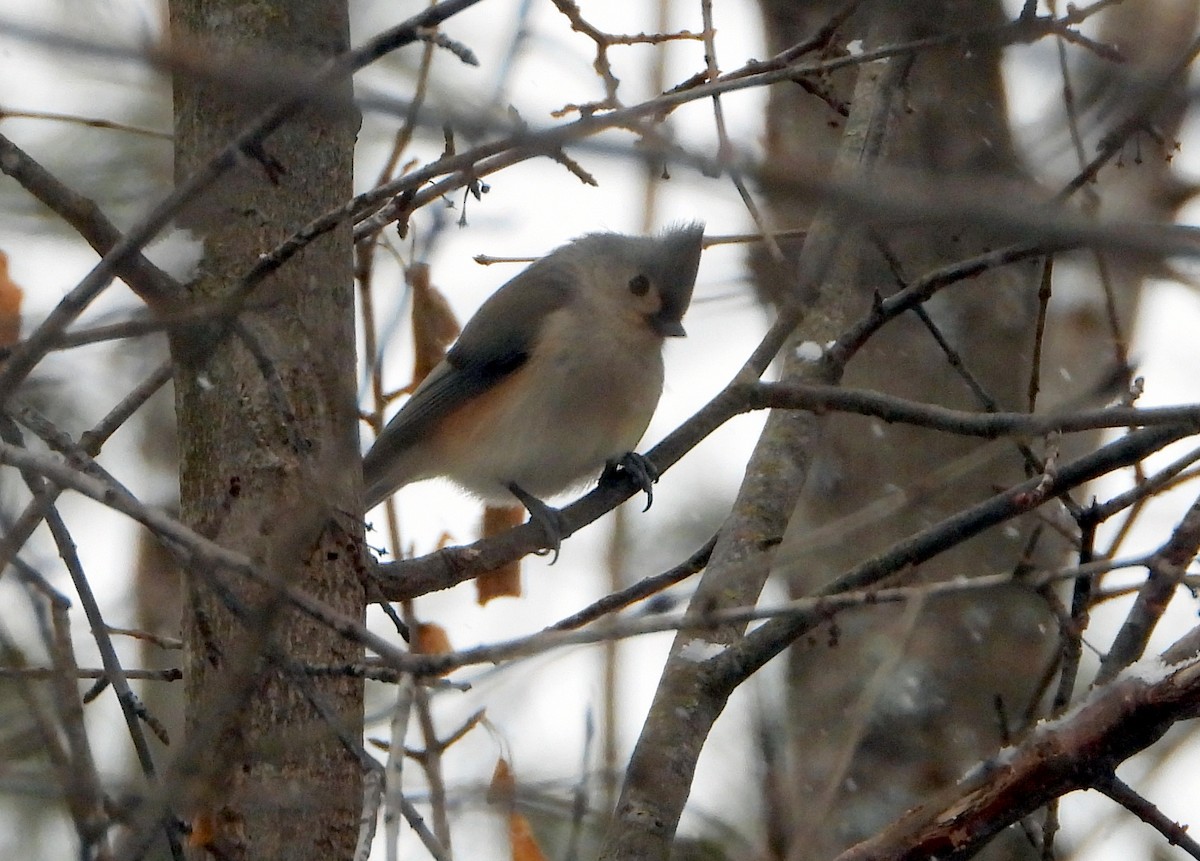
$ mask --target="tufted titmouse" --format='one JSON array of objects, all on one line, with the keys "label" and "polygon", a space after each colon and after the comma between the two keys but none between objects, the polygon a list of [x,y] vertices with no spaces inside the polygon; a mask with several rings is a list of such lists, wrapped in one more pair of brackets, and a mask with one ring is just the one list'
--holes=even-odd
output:
[{"label": "tufted titmouse", "polygon": [[689,305],[701,253],[703,225],[695,223],[671,229],[655,239],[599,232],[581,237],[535,262],[493,294],[465,326],[458,340],[384,429],[363,461],[366,509],[370,510],[403,485],[444,475],[483,500],[508,505],[514,496],[527,508],[556,551],[562,537],[558,513],[540,500],[619,467],[632,474],[648,494],[655,475],[646,460],[632,451],[648,425],[663,389],[663,338],[685,335],[681,320]]}]

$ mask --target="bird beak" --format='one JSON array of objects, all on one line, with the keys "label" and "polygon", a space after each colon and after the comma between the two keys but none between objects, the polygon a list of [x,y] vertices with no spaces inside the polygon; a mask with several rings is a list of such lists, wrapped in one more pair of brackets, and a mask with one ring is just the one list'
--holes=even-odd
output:
[{"label": "bird beak", "polygon": [[681,322],[682,321],[665,319],[655,316],[652,320],[652,326],[662,337],[685,337],[687,333]]}]

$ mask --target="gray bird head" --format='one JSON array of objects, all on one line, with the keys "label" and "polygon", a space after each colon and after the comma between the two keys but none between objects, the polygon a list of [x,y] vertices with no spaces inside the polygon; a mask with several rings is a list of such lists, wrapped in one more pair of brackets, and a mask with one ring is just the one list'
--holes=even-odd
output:
[{"label": "gray bird head", "polygon": [[658,288],[662,302],[661,309],[650,318],[655,329],[665,336],[682,336],[686,334],[681,321],[689,306],[701,255],[704,225],[696,222],[667,229],[662,236],[652,240],[656,248],[647,261],[648,273]]},{"label": "gray bird head", "polygon": [[681,321],[689,306],[702,248],[703,224],[691,223],[668,229],[658,237],[629,236],[613,233],[600,233],[583,236],[543,260],[549,269],[560,253],[575,266],[590,271],[592,283],[611,294],[621,307],[642,315],[652,330],[662,337],[686,335]]}]

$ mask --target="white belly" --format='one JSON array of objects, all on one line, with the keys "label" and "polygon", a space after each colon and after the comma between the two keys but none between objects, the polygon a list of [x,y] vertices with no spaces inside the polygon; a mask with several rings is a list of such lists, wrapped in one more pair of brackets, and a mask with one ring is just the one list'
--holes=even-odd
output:
[{"label": "white belly", "polygon": [[546,349],[547,343],[577,343],[568,331],[551,332],[527,362],[497,388],[494,408],[486,411],[493,419],[455,433],[453,444],[438,447],[434,474],[445,475],[479,497],[494,501],[512,502],[507,486],[511,482],[537,497],[549,497],[595,479],[606,463],[636,448],[651,419],[663,387],[661,339],[649,337],[634,343],[605,343],[592,338],[587,351]]}]

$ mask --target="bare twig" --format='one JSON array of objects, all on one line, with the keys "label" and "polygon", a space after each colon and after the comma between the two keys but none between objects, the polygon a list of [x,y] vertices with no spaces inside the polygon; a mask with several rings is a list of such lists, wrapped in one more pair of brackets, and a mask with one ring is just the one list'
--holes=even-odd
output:
[{"label": "bare twig", "polygon": [[[1012,434],[1039,435],[1053,431],[1072,432],[1107,427],[1174,427],[1173,439],[1187,435],[1200,425],[1200,406],[1142,409],[1119,407],[1058,414],[1030,415],[1022,413],[972,413],[906,401],[869,391],[813,384],[741,383],[736,380],[693,417],[647,454],[662,474],[730,417],[750,409],[804,409],[814,411],[843,410],[960,434],[990,438]],[[537,527],[525,523],[508,532],[461,547],[447,548],[422,557],[379,566],[382,592],[393,601],[449,587],[540,548],[544,536]],[[604,484],[564,510],[564,535],[572,534],[633,495],[633,484]]]},{"label": "bare twig", "polygon": [[546,631],[561,631],[577,629],[589,624],[605,616],[610,615],[636,602],[658,593],[703,569],[707,563],[717,539],[715,535],[687,559],[664,573],[646,578],[623,590],[610,593],[582,610],[547,627]]},{"label": "bare twig", "polygon": [[83,117],[76,115],[45,111],[15,110],[0,108],[0,120],[11,119],[28,119],[49,121],[100,129],[117,131],[169,141],[173,138],[172,133],[132,125],[104,119]]},{"label": "bare twig", "polygon": [[658,44],[670,41],[701,39],[699,35],[688,32],[622,35],[604,33],[586,20],[574,0],[552,0],[555,6],[571,23],[572,29],[590,38],[596,46],[596,56],[593,66],[604,84],[605,96],[602,101],[579,105],[569,105],[555,112],[555,116],[562,116],[571,111],[576,111],[584,115],[590,115],[599,110],[619,108],[621,104],[617,94],[620,82],[613,72],[606,51],[611,45]]},{"label": "bare twig", "polygon": [[[170,682],[183,680],[183,672],[179,668],[157,669],[134,669],[126,668],[123,673],[127,679],[133,679]],[[60,671],[51,667],[22,667],[0,666],[0,679],[21,677],[36,680],[50,680]],[[108,670],[101,668],[77,668],[71,672],[73,677],[79,679],[108,679]]]},{"label": "bare twig", "polygon": [[[879,555],[845,572],[823,588],[822,594],[833,594],[850,589],[865,588],[910,565],[916,565],[984,530],[1036,507],[1044,502],[1110,471],[1130,465],[1187,434],[1181,426],[1165,426],[1136,431],[1117,441],[1062,466],[1054,477],[1036,477],[949,517],[936,526],[900,541]],[[782,650],[821,621],[819,616],[796,616],[770,621],[751,632],[744,639],[710,661],[709,684],[728,686],[730,691]]]},{"label": "bare twig", "polygon": [[1178,846],[1192,858],[1200,859],[1200,843],[1188,835],[1188,829],[1171,820],[1156,806],[1139,794],[1112,773],[1107,779],[1098,781],[1096,788],[1159,832],[1172,845]]},{"label": "bare twig", "polygon": [[[726,166],[729,177],[753,222],[761,235],[772,258],[782,262],[784,256],[765,217],[751,195],[740,171],[733,163],[731,158],[733,147],[728,134],[721,96],[715,93],[712,97],[714,119],[718,138],[718,161]],[[712,8],[712,0],[701,0],[706,65],[709,80],[716,80],[719,76]]]},{"label": "bare twig", "polygon": [[[101,255],[106,254],[121,241],[121,234],[92,200],[76,193],[61,183],[31,157],[6,137],[0,134],[0,170],[17,181],[33,196],[57,214]],[[131,253],[114,267],[113,274],[125,280],[134,291],[152,306],[160,306],[186,298],[186,291],[178,282],[139,253]]]},{"label": "bare twig", "polygon": [[1149,575],[1139,591],[1138,596],[1112,646],[1103,659],[1097,677],[1097,684],[1102,684],[1114,678],[1119,672],[1141,656],[1155,627],[1179,585],[1186,569],[1200,549],[1200,498],[1197,498],[1161,549],[1152,556],[1149,565]]},{"label": "bare twig", "polygon": [[410,656],[385,639],[368,630],[363,624],[340,613],[291,585],[286,580],[254,563],[244,555],[227,549],[195,532],[164,513],[143,504],[127,493],[101,479],[80,472],[52,458],[36,454],[6,443],[0,443],[0,462],[39,474],[58,485],[75,490],[124,514],[149,529],[189,563],[194,572],[210,576],[217,570],[227,570],[280,590],[289,604],[320,622],[373,650],[385,660],[399,667],[413,666]]},{"label": "bare twig", "polygon": [[1061,720],[1043,723],[1018,745],[1003,751],[928,802],[910,811],[884,830],[840,855],[837,861],[864,861],[887,858],[893,861],[911,861],[933,857],[960,860],[971,856],[999,831],[1031,813],[1051,799],[1079,789],[1111,787],[1110,778],[1118,763],[1155,743],[1176,721],[1196,716],[1200,707],[1200,665],[1194,662],[1156,673],[1126,676],[1097,690],[1088,701]]},{"label": "bare twig", "polygon": [[383,55],[418,39],[422,30],[438,24],[480,0],[446,0],[375,37],[360,46],[325,63],[306,85],[270,108],[246,127],[200,170],[182,182],[123,236],[93,269],[56,307],[18,351],[14,352],[0,369],[0,402],[4,401],[52,347],[63,330],[107,287],[111,280],[185,205],[222,176],[237,163],[242,154],[261,145],[262,141],[308,103],[312,96]]}]

